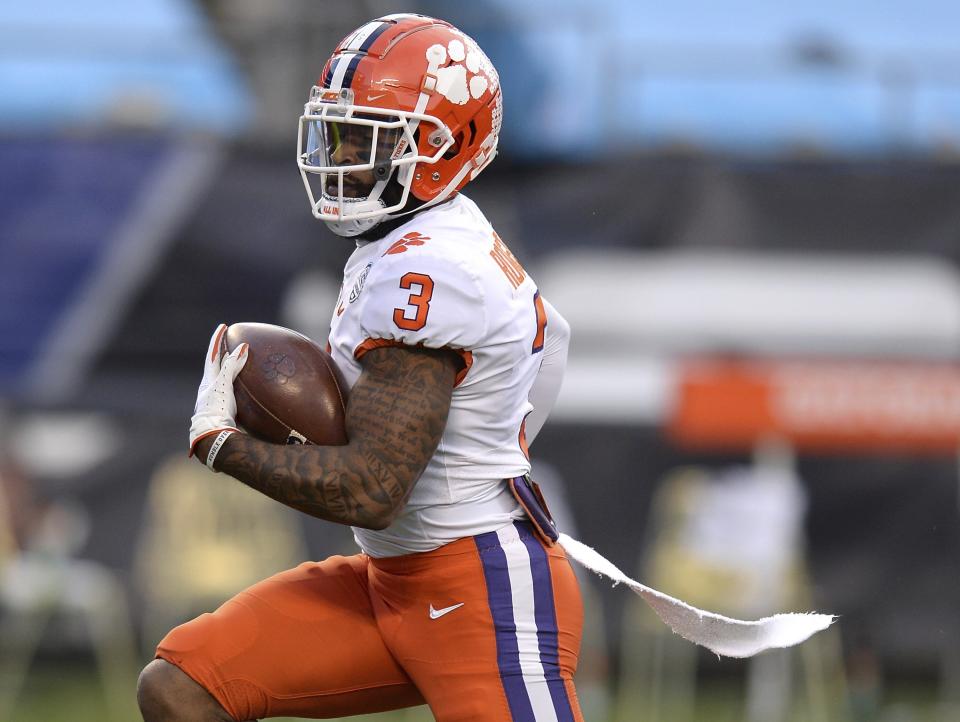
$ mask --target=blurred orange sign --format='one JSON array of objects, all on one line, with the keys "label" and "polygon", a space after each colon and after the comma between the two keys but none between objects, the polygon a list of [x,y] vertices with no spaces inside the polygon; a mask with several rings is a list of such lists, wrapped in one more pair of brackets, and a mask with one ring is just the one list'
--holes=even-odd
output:
[{"label": "blurred orange sign", "polygon": [[709,361],[685,362],[680,375],[677,401],[669,422],[670,435],[681,444],[714,448],[747,448],[763,437],[778,436],[791,441],[797,448],[816,451],[870,451],[956,453],[960,448],[960,368],[949,364],[845,362]]}]

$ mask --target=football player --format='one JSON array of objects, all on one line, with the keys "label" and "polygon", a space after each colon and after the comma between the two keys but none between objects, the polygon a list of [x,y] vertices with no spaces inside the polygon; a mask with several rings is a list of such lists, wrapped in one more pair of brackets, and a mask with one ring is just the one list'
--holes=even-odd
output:
[{"label": "football player", "polygon": [[190,431],[190,451],[209,466],[309,515],[352,526],[361,554],[306,563],[256,584],[220,607],[170,631],[141,675],[137,696],[145,720],[246,720],[275,716],[338,717],[426,704],[440,721],[581,721],[573,680],[581,639],[582,609],[576,580],[536,486],[525,476],[531,467],[527,449],[553,407],[565,366],[569,329],[476,205],[459,191],[494,159],[503,114],[498,72],[473,40],[445,21],[401,13],[368,22],[340,42],[310,93],[300,124],[298,162],[314,216],[354,243],[331,322],[328,347],[352,388],[345,418],[350,443],[340,447],[271,445],[237,430],[232,383],[247,358],[244,345],[223,356],[220,325],[212,337]]}]

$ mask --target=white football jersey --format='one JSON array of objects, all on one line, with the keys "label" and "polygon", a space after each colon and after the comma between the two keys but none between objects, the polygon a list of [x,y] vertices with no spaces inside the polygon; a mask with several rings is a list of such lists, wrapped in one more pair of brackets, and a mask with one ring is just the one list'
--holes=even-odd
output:
[{"label": "white football jersey", "polygon": [[524,418],[532,408],[527,398],[541,363],[546,317],[536,286],[504,244],[476,205],[461,194],[452,200],[422,212],[380,240],[362,245],[349,257],[329,336],[330,352],[352,387],[363,371],[359,360],[367,350],[387,343],[450,349],[462,355],[465,365],[454,390],[447,423],[438,447],[397,520],[383,531],[354,528],[355,538],[365,553],[377,557],[428,551],[459,538],[495,530],[524,514],[503,480],[529,472],[530,466],[523,434]]}]

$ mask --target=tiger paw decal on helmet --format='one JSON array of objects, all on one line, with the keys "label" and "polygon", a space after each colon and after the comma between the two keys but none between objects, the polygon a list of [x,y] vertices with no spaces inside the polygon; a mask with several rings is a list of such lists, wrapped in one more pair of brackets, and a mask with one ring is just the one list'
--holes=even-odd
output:
[{"label": "tiger paw decal on helmet", "polygon": [[[428,62],[443,66],[437,69],[436,91],[455,104],[464,105],[472,98],[477,101],[491,88],[499,83],[492,65],[472,40],[465,38],[466,44],[455,37],[445,46],[437,43],[428,49],[426,54]],[[445,65],[449,59],[451,64]]]}]

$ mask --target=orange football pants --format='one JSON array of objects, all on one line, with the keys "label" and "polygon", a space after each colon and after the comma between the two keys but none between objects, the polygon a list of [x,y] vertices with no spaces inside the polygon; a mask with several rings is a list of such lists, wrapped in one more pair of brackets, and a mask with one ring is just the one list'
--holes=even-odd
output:
[{"label": "orange football pants", "polygon": [[159,644],[156,655],[174,664],[209,691],[236,721],[278,716],[320,718],[343,717],[428,703],[439,722],[582,722],[573,683],[582,631],[582,603],[573,571],[560,546],[545,547],[526,522],[516,522],[500,530],[457,541],[427,553],[377,559],[361,554],[306,563],[267,579],[238,594],[216,610],[172,630]]}]

